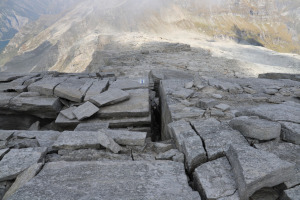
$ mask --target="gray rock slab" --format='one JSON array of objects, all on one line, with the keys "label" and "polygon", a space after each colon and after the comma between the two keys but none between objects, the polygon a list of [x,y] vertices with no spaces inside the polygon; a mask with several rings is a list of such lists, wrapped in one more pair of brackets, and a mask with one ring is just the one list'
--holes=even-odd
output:
[{"label": "gray rock slab", "polygon": [[7,82],[12,81],[21,77],[28,75],[29,74],[16,73],[4,72],[0,72],[0,82]]},{"label": "gray rock slab", "polygon": [[104,131],[107,135],[115,140],[115,142],[121,145],[136,146],[143,146],[145,143],[146,138],[147,134],[146,132],[136,132],[121,130],[102,130],[103,133]]},{"label": "gray rock slab", "polygon": [[5,194],[3,198],[3,200],[6,200],[20,188],[23,186],[35,176],[41,169],[43,165],[42,163],[37,163],[35,164],[34,164],[27,169],[25,171],[18,175],[14,183],[13,184]]},{"label": "gray rock slab", "polygon": [[171,114],[172,120],[175,121],[183,119],[190,119],[201,118],[204,114],[205,112],[206,111],[195,107],[188,107],[182,104],[172,104],[174,105],[170,105],[169,107]]},{"label": "gray rock slab", "polygon": [[300,185],[298,186],[297,186],[293,188],[286,190],[285,190],[283,195],[282,200],[298,200],[300,196]]},{"label": "gray rock slab", "polygon": [[225,156],[216,160],[208,162],[204,164],[197,168],[193,174],[195,182],[195,187],[206,199],[211,200],[224,198],[233,195],[237,191],[237,187],[232,170],[232,168],[229,162]]},{"label": "gray rock slab", "polygon": [[112,83],[110,87],[111,89],[116,88],[123,90],[141,89],[144,89],[149,88],[149,82],[148,78],[144,78],[146,77],[142,78],[128,79],[119,79]]},{"label": "gray rock slab", "polygon": [[10,197],[11,200],[16,199],[30,200],[39,199],[103,199],[181,199],[187,200],[191,199],[195,200],[200,198],[199,194],[193,191],[188,185],[183,164],[175,162],[156,162],[131,162],[95,162],[57,162],[47,163],[41,172],[34,178]]},{"label": "gray rock slab", "polygon": [[198,107],[205,110],[205,109],[212,108],[220,103],[216,100],[214,99],[200,99],[198,103],[197,104]]},{"label": "gray rock slab", "polygon": [[208,81],[209,85],[212,86],[213,86],[224,91],[231,92],[229,93],[235,94],[242,93],[243,91],[243,90],[239,84],[220,80],[212,78],[211,77]]},{"label": "gray rock slab", "polygon": [[88,89],[84,98],[84,101],[88,101],[92,96],[96,96],[103,92],[108,88],[109,82],[108,80],[95,80],[97,81],[93,81],[92,86]]},{"label": "gray rock slab", "polygon": [[119,89],[115,88],[116,89],[110,89],[105,92],[102,93],[95,96],[90,97],[90,99],[89,101],[93,103],[99,107],[116,104],[121,102],[124,101],[128,100],[130,97],[129,93]]},{"label": "gray rock slab", "polygon": [[105,132],[99,131],[98,132],[98,140],[101,146],[102,146],[116,154],[120,152],[122,150],[122,146],[121,148],[110,136],[107,136]]},{"label": "gray rock slab", "polygon": [[54,91],[54,95],[62,98],[67,99],[71,101],[78,102],[82,102],[85,95],[89,87],[85,84],[88,83],[90,87],[92,84],[92,82],[90,80],[88,81],[84,79],[68,78],[67,80],[61,83],[57,86],[55,87]]},{"label": "gray rock slab", "polygon": [[230,130],[221,130],[214,133],[208,134],[201,136],[204,142],[206,151],[207,151],[208,160],[212,160],[220,157],[225,156],[225,152],[227,151],[231,144],[236,144],[248,146],[249,145],[247,141],[238,131]]},{"label": "gray rock slab", "polygon": [[157,142],[153,144],[154,151],[157,153],[163,153],[171,149],[173,149],[173,144],[169,144],[159,143]]},{"label": "gray rock slab", "polygon": [[71,120],[76,119],[76,117],[73,112],[76,108],[77,107],[70,107],[61,111],[60,112],[63,116]]},{"label": "gray rock slab", "polygon": [[[129,93],[130,97],[129,101],[124,101],[115,105],[106,106],[101,108],[97,115],[100,118],[110,118],[131,117],[144,117],[149,116],[150,112],[149,93],[150,92],[146,89],[140,89],[136,90],[128,90],[127,92]],[[93,99],[92,97],[91,100]]]},{"label": "gray rock slab", "polygon": [[11,149],[3,158],[0,162],[0,182],[2,181],[11,180],[15,179],[21,172],[25,170],[32,165],[41,161],[43,161],[42,160],[46,153],[47,148],[42,147],[40,148],[36,148],[16,149]]},{"label": "gray rock slab", "polygon": [[6,141],[10,139],[13,135],[15,131],[11,130],[13,131],[7,130],[0,130],[0,141]]},{"label": "gray rock slab", "polygon": [[194,169],[207,161],[207,157],[206,152],[203,146],[201,138],[197,135],[196,135],[192,137],[185,138],[183,142],[183,152],[185,156],[186,167],[189,173],[191,173],[195,170]]},{"label": "gray rock slab", "polygon": [[217,120],[214,118],[210,118],[206,120],[195,120],[191,121],[191,123],[195,129],[198,134],[202,137],[205,135],[214,133],[220,130],[221,128],[221,123]]},{"label": "gray rock slab", "polygon": [[292,103],[285,103],[281,104],[264,104],[250,108],[246,110],[241,112],[242,115],[246,115],[251,116],[255,115],[272,121],[285,121],[295,123],[300,123],[300,114],[299,116],[300,110],[300,104],[296,103],[290,104]]},{"label": "gray rock slab", "polygon": [[76,131],[97,131],[101,129],[108,129],[109,125],[109,123],[108,122],[98,123],[94,122],[96,123],[81,123],[73,130]]},{"label": "gray rock slab", "polygon": [[223,111],[225,111],[230,110],[230,106],[226,104],[224,104],[222,103],[217,105],[214,107]]},{"label": "gray rock slab", "polygon": [[51,148],[54,142],[56,141],[58,137],[61,133],[57,131],[16,131],[15,134],[16,137],[17,135],[17,138],[23,139],[25,138],[32,139],[36,138],[38,142],[41,147],[46,147]]},{"label": "gray rock slab", "polygon": [[194,93],[194,90],[189,89],[185,89],[183,88],[177,91],[175,91],[171,94],[175,97],[185,99],[192,97]]},{"label": "gray rock slab", "polygon": [[7,149],[0,149],[0,161],[2,159],[7,152],[9,152],[10,149],[6,148]]},{"label": "gray rock slab", "polygon": [[65,131],[60,134],[60,135],[56,141],[54,142],[53,147],[55,149],[68,149],[70,150],[85,149],[89,148],[94,149],[100,149],[100,144],[98,138],[99,134],[98,132],[84,131],[79,131],[81,132],[75,131]]},{"label": "gray rock slab", "polygon": [[272,187],[288,180],[295,174],[294,168],[295,164],[282,160],[274,154],[261,150],[256,149],[249,146],[243,145],[231,145],[226,154],[226,155],[230,162],[237,182],[239,195],[241,200],[247,199],[255,192],[262,188],[267,187]]},{"label": "gray rock slab", "polygon": [[185,120],[179,120],[181,121],[176,121],[169,124],[168,126],[171,138],[174,140],[176,147],[180,152],[183,152],[183,147],[185,139],[191,137],[197,136],[197,135],[190,125],[188,121],[187,123]]},{"label": "gray rock slab", "polygon": [[90,117],[97,113],[99,110],[99,108],[92,103],[91,102],[87,102],[85,103],[73,110],[73,114],[75,115],[78,120],[82,120]]},{"label": "gray rock slab", "polygon": [[42,118],[55,118],[62,107],[62,105],[58,98],[40,96],[36,97],[22,97],[18,96],[10,100],[10,109],[21,112],[25,112],[39,117]]},{"label": "gray rock slab", "polygon": [[35,139],[19,139],[13,138],[15,139],[11,139],[7,144],[7,147],[12,148],[18,149],[27,148],[40,147],[40,146],[37,140]]},{"label": "gray rock slab", "polygon": [[280,122],[282,126],[282,129],[281,136],[284,141],[287,141],[295,144],[300,145],[300,124],[293,123],[287,122]]},{"label": "gray rock slab", "polygon": [[40,94],[48,96],[53,96],[54,94],[54,90],[56,86],[63,82],[68,78],[65,77],[46,77],[42,79],[29,85],[28,87],[28,91],[33,92],[37,92]]},{"label": "gray rock slab", "polygon": [[182,154],[176,149],[171,149],[163,153],[159,153],[155,158],[157,160],[172,160],[173,157],[179,154]]},{"label": "gray rock slab", "polygon": [[281,130],[281,126],[279,122],[274,122],[262,119],[254,119],[246,116],[243,116],[232,119],[229,124],[232,128],[239,131],[246,137],[247,137],[260,140],[270,140],[281,137],[280,136]]}]

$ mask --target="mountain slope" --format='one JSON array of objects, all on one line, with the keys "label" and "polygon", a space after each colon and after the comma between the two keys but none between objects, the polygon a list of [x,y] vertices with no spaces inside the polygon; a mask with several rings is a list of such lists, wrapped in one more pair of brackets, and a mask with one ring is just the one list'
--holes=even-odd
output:
[{"label": "mountain slope", "polygon": [[[262,46],[282,52],[288,52],[299,53],[300,47],[299,41],[298,20],[292,16],[298,15],[299,1],[289,0],[258,0],[254,1],[246,0],[232,0],[228,1],[222,0],[209,1],[203,0],[198,1],[192,0],[139,0],[86,0],[80,2],[77,6],[65,13],[51,18],[44,17],[33,23],[26,25],[10,42],[0,57],[0,66],[9,71],[17,71],[21,69],[28,71],[54,70],[68,72],[96,71],[102,66],[113,65],[122,65],[127,62],[112,62],[110,58],[115,58],[117,54],[126,56],[134,54],[140,50],[147,47],[158,39],[160,35],[165,35],[168,42],[168,35],[182,31],[195,34],[200,36],[204,34],[217,39],[222,38],[233,39],[240,43]],[[292,63],[297,62],[293,59]]]}]

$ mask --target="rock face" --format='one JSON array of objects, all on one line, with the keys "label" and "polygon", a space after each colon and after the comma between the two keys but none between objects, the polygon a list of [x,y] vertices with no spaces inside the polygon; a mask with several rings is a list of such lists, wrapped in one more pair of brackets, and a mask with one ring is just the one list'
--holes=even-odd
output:
[{"label": "rock face", "polygon": [[99,196],[103,199],[189,199],[193,200],[200,199],[199,194],[191,190],[187,185],[187,179],[184,172],[184,165],[174,162],[160,162],[155,162],[57,162],[46,164],[42,171],[36,177],[26,184],[10,197],[11,200],[16,199],[34,199],[37,197],[45,199],[92,199]]},{"label": "rock face", "polygon": [[266,120],[252,118],[246,117],[238,117],[230,121],[230,126],[234,129],[238,130],[239,131],[246,137],[252,138],[260,140],[269,140],[274,139],[279,137],[281,132],[281,127],[280,123],[268,121]]},{"label": "rock face", "polygon": [[229,149],[226,154],[233,168],[233,172],[237,182],[239,195],[242,200],[247,199],[256,191],[264,187],[271,187],[277,185],[281,183],[285,180],[289,180],[295,173],[294,169],[295,165],[286,161],[282,160],[275,155],[264,151],[255,149],[251,147],[236,145],[231,145]]},{"label": "rock face", "polygon": [[41,161],[45,155],[47,149],[45,148],[28,148],[24,149],[13,149],[8,152],[0,162],[0,182],[2,181],[11,180],[15,179],[20,173],[32,165]]}]

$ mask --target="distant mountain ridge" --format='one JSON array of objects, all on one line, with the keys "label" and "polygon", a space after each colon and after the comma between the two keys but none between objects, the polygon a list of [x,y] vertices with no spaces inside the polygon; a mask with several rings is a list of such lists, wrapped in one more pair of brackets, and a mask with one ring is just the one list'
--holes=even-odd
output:
[{"label": "distant mountain ridge", "polygon": [[[91,63],[102,63],[93,59],[103,59],[103,56],[96,56],[97,52],[112,51],[121,49],[122,43],[119,38],[122,33],[133,32],[152,34],[174,32],[181,30],[194,32],[211,36],[215,38],[225,38],[234,40],[240,43],[262,46],[281,52],[296,53],[300,54],[300,19],[299,14],[300,0],[82,0],[73,8],[63,14],[47,16],[41,18],[35,22],[27,24],[10,42],[0,57],[0,64],[4,69],[14,71],[26,64],[26,70],[32,71],[51,70],[70,72],[82,72],[88,67],[94,70],[96,66],[91,66]],[[102,65],[109,64],[103,61]]]}]

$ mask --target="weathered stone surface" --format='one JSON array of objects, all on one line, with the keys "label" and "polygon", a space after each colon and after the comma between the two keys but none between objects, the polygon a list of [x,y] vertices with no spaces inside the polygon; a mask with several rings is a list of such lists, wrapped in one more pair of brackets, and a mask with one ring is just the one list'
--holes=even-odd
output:
[{"label": "weathered stone surface", "polygon": [[286,190],[285,190],[283,195],[282,200],[298,200],[300,196],[300,185],[298,186],[297,186],[293,188]]},{"label": "weathered stone surface", "polygon": [[90,97],[90,99],[89,101],[93,103],[97,106],[99,107],[116,104],[121,102],[124,101],[128,100],[130,97],[129,93],[119,89],[110,89],[105,92],[102,93],[95,96]]},{"label": "weathered stone surface", "polygon": [[39,96],[37,97],[22,97],[18,96],[10,100],[10,109],[21,112],[25,112],[39,117],[42,118],[55,118],[57,114],[61,109],[62,105],[58,98],[48,97]]},{"label": "weathered stone surface", "polygon": [[135,78],[129,79],[119,79],[112,83],[110,87],[111,88],[117,88],[123,90],[141,89],[149,88],[149,82],[148,78],[144,78],[146,77],[142,78],[138,78],[134,79]]},{"label": "weathered stone surface", "polygon": [[262,118],[263,118],[274,121],[286,121],[300,124],[300,119],[299,115],[300,111],[300,104],[296,103],[293,103],[288,102],[281,104],[264,104],[250,108],[246,110],[241,112],[242,115],[246,115],[251,116],[256,115]]},{"label": "weathered stone surface", "polygon": [[254,119],[250,117],[243,116],[241,117],[237,117],[230,121],[230,126],[234,129],[238,130],[239,131],[246,137],[247,137],[260,140],[269,140],[273,139],[281,137],[280,136],[281,131],[281,127],[280,123],[276,122],[272,122],[267,120],[259,119]]},{"label": "weathered stone surface", "polygon": [[71,107],[66,109],[65,109],[59,112],[63,115],[63,116],[71,120],[75,119],[76,117],[73,112],[76,108],[77,107]]},{"label": "weathered stone surface", "polygon": [[210,78],[208,81],[209,85],[212,86],[217,87],[215,88],[222,89],[222,90],[235,94],[244,92],[243,91],[243,90],[240,86],[240,85],[236,83],[232,83],[225,81],[220,80],[218,79]]},{"label": "weathered stone surface", "polygon": [[60,132],[56,131],[16,131],[15,134],[18,137],[16,138],[21,138],[21,139],[25,138],[32,139],[36,138],[38,142],[41,147],[46,147],[51,148],[53,144],[57,139],[60,134]]},{"label": "weathered stone surface", "polygon": [[104,131],[107,135],[108,136],[114,139],[115,141],[116,142],[121,145],[136,146],[142,146],[146,143],[145,142],[147,134],[146,132],[134,132],[122,130],[102,130],[103,133]]},{"label": "weathered stone surface", "polygon": [[3,200],[9,199],[10,196],[14,194],[17,190],[23,186],[35,176],[41,169],[43,165],[42,163],[38,163],[34,164],[27,169],[25,171],[18,175],[16,180],[7,192],[6,191],[4,198],[3,196]]},{"label": "weathered stone surface", "polygon": [[236,192],[237,188],[231,166],[225,156],[216,160],[208,162],[204,164],[197,168],[193,174],[195,180],[195,184],[196,188],[206,199],[210,200],[224,198],[232,195]]},{"label": "weathered stone surface", "polygon": [[96,199],[100,197],[103,199],[181,199],[187,200],[191,199],[195,200],[200,198],[198,193],[193,191],[188,185],[183,165],[176,162],[133,162],[59,162],[47,163],[40,173],[23,187],[18,190],[15,194],[10,197],[11,200],[16,199],[30,200],[38,198],[43,199]]},{"label": "weathered stone surface", "polygon": [[[107,107],[102,107],[98,113],[97,114],[98,117],[103,118],[110,118],[131,117],[142,117],[149,116],[150,112],[149,95],[149,91],[146,89],[139,89],[137,90],[128,90],[129,96],[130,94],[130,99],[127,101],[122,102],[115,105],[105,106]],[[92,97],[91,100],[93,99]]]},{"label": "weathered stone surface", "polygon": [[81,149],[79,150],[59,150],[58,153],[61,156],[57,156],[56,161],[114,161],[112,160],[119,161],[131,161],[132,159],[130,154],[115,154],[105,150],[87,149]]},{"label": "weathered stone surface", "polygon": [[98,95],[103,92],[107,89],[109,83],[108,80],[95,80],[97,81],[93,81],[92,85],[88,90],[86,93],[84,100],[84,101],[88,101],[92,96],[94,96]]},{"label": "weathered stone surface", "polygon": [[186,85],[184,87],[187,89],[191,89],[194,85],[194,81],[192,81],[184,84]]},{"label": "weathered stone surface", "polygon": [[203,116],[205,112],[206,111],[195,107],[186,107],[185,105],[181,104],[172,104],[174,105],[170,105],[169,107],[171,114],[172,120],[177,121],[175,120],[185,119],[189,119],[198,118]]},{"label": "weathered stone surface", "polygon": [[0,149],[6,149],[7,147],[7,141],[0,141]]},{"label": "weathered stone surface", "polygon": [[108,122],[96,123],[97,122],[93,123],[92,122],[90,123],[81,123],[73,130],[76,131],[97,131],[101,129],[108,129],[109,125],[109,123]]},{"label": "weathered stone surface", "polygon": [[41,161],[43,158],[46,152],[47,148],[42,147],[44,148],[37,148],[17,149],[11,149],[4,157],[0,162],[0,182],[2,181],[11,180],[15,179],[20,173],[32,165]]},{"label": "weathered stone surface", "polygon": [[180,154],[180,152],[176,149],[171,149],[163,153],[158,154],[155,158],[157,160],[172,160],[172,158],[178,154]]},{"label": "weathered stone surface", "polygon": [[177,162],[184,163],[184,159],[185,160],[184,154],[179,152],[180,153],[178,153],[174,156],[172,157],[172,161]]},{"label": "weathered stone surface", "polygon": [[282,134],[281,136],[284,141],[292,142],[292,143],[300,145],[300,124],[293,123],[287,122],[280,122],[282,126]]},{"label": "weathered stone surface", "polygon": [[85,95],[87,91],[92,84],[92,83],[90,80],[88,81],[84,79],[68,78],[68,79],[57,86],[54,90],[54,95],[55,95],[62,98],[67,99],[71,101],[78,102],[82,102],[83,98]]},{"label": "weathered stone surface", "polygon": [[197,133],[202,137],[205,135],[214,133],[220,130],[221,128],[221,123],[217,120],[213,118],[208,118],[210,119],[199,121],[201,120],[196,120],[191,122]]},{"label": "weathered stone surface", "polygon": [[107,149],[108,149],[114,153],[119,153],[122,149],[123,148],[119,146],[112,138],[108,136],[103,132],[101,131],[102,130],[98,131],[98,140],[101,145],[102,146],[106,148]]},{"label": "weathered stone surface", "polygon": [[100,144],[98,138],[100,133],[96,132],[82,131],[78,132],[74,131],[64,131],[58,138],[53,145],[54,150],[55,149],[67,149],[71,150],[82,149],[92,148],[90,149],[100,149]]},{"label": "weathered stone surface", "polygon": [[0,161],[4,156],[9,150],[8,148],[7,148],[5,149],[0,149]]},{"label": "weathered stone surface", "polygon": [[241,200],[248,199],[253,193],[262,188],[267,187],[272,187],[290,179],[295,173],[294,169],[295,165],[289,162],[282,160],[274,154],[262,150],[258,150],[246,145],[231,145],[229,149],[226,154],[233,168],[234,175],[237,182],[239,195]]},{"label": "weathered stone surface", "polygon": [[12,137],[14,133],[14,131],[6,130],[0,130],[0,141],[6,141],[10,139]]},{"label": "weathered stone surface", "polygon": [[226,152],[231,144],[238,144],[248,146],[248,142],[246,140],[238,131],[230,130],[221,130],[214,133],[206,134],[202,136],[201,136],[204,142],[207,153],[208,159],[211,160],[224,156]]},{"label": "weathered stone surface", "polygon": [[75,115],[78,120],[82,120],[88,118],[92,116],[99,111],[99,108],[94,105],[94,104],[90,102],[87,102],[73,110],[73,114]]},{"label": "weathered stone surface", "polygon": [[19,149],[23,148],[27,148],[40,147],[40,146],[37,140],[35,139],[13,139],[11,140],[7,143],[7,147],[12,148]]},{"label": "weathered stone surface", "polygon": [[156,143],[155,143],[153,144],[154,150],[156,153],[163,153],[171,149],[173,149],[173,144]]},{"label": "weathered stone surface", "polygon": [[181,88],[181,89],[178,90],[173,92],[172,95],[175,97],[185,99],[192,97],[194,93],[194,90]]},{"label": "weathered stone surface", "polygon": [[207,160],[206,152],[203,146],[201,138],[197,135],[196,135],[192,137],[185,138],[183,142],[183,152],[185,156],[186,167],[189,173],[192,173],[196,167],[206,162]]},{"label": "weathered stone surface", "polygon": [[199,107],[202,109],[206,109],[211,108],[219,104],[219,102],[214,99],[200,99],[197,105]]},{"label": "weathered stone surface", "polygon": [[230,110],[230,106],[226,104],[224,104],[222,103],[217,105],[214,107],[223,111],[225,111]]},{"label": "weathered stone surface", "polygon": [[65,77],[47,77],[35,82],[28,86],[28,91],[33,92],[37,92],[40,94],[48,96],[53,96],[54,94],[54,90],[56,86],[63,82],[68,78]]}]

